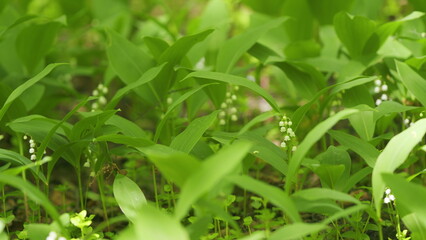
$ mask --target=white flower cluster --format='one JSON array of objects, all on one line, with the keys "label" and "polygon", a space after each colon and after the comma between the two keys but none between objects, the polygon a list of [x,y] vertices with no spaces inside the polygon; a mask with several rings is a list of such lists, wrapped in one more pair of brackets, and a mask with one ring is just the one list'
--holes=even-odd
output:
[{"label": "white flower cluster", "polygon": [[390,100],[387,94],[388,89],[388,85],[380,80],[381,79],[376,79],[374,82],[375,86],[374,89],[374,93],[378,94],[381,96],[377,99],[376,100],[376,106],[378,106],[384,101]]},{"label": "white flower cluster", "polygon": [[395,197],[392,193],[391,195],[391,190],[390,188],[386,188],[385,190],[385,194],[384,203],[388,204],[389,203],[393,201],[395,201]]},{"label": "white flower cluster", "polygon": [[[412,118],[408,116],[403,120],[404,125],[408,127],[408,126],[412,126],[415,122],[416,121],[415,116],[414,114],[412,117]],[[419,115],[419,119],[423,118],[424,117],[424,113],[422,112],[420,112]]]},{"label": "white flower cluster", "polygon": [[46,240],[68,240],[64,237],[60,236],[58,238],[58,234],[55,232],[53,231],[52,230],[46,238]]},{"label": "white flower cluster", "polygon": [[224,102],[222,102],[221,106],[221,110],[219,113],[219,124],[223,126],[224,125],[226,125],[226,121],[228,118],[232,121],[234,121],[234,122],[238,120],[237,112],[237,108],[235,106],[235,101],[238,99],[236,94],[234,93],[239,90],[239,86],[235,86],[230,88],[232,89],[226,93],[226,98]]},{"label": "white flower cluster", "polygon": [[[29,138],[29,141],[28,141],[30,146],[29,151],[30,155],[30,159],[33,161],[37,160],[36,159],[36,145],[35,141],[31,138]],[[23,137],[24,140],[28,140],[28,137],[29,136],[25,135]]]},{"label": "white flower cluster", "polygon": [[100,83],[94,91],[93,89],[92,96],[99,97],[98,100],[91,105],[92,111],[98,110],[101,106],[104,106],[107,102],[107,100],[105,96],[108,92],[108,88],[101,83],[101,85]]},{"label": "white flower cluster", "polygon": [[279,145],[283,148],[291,147],[292,152],[296,151],[297,147],[293,142],[295,142],[296,138],[296,136],[292,128],[291,127],[293,123],[292,122],[290,118],[284,115],[279,122],[279,124],[280,132],[284,134],[284,136],[282,141]]}]

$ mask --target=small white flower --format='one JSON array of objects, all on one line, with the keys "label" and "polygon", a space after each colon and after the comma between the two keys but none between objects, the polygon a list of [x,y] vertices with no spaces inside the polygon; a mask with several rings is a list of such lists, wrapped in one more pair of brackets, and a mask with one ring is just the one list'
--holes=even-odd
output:
[{"label": "small white flower", "polygon": [[284,121],[280,121],[279,123],[279,127],[280,125],[281,127],[284,126]]},{"label": "small white flower", "polygon": [[287,135],[284,137],[284,141],[289,141],[290,139],[291,138]]},{"label": "small white flower", "polygon": [[290,137],[295,137],[295,133],[293,132],[291,132],[289,133]]},{"label": "small white flower", "polygon": [[391,194],[390,193],[389,198],[391,201],[395,201],[395,196]]},{"label": "small white flower", "polygon": [[239,90],[239,86],[234,86],[234,90],[237,91]]},{"label": "small white flower", "polygon": [[231,96],[232,101],[233,100],[237,100],[237,96],[235,94]]},{"label": "small white flower", "polygon": [[386,187],[385,194],[388,195],[391,193],[391,189],[387,188]]},{"label": "small white flower", "polygon": [[23,137],[24,140],[27,140],[28,138],[27,134],[26,136],[25,134]]},{"label": "small white flower", "polygon": [[294,153],[297,149],[297,147],[295,146],[294,147],[293,145],[292,150]]},{"label": "small white flower", "polygon": [[219,117],[223,118],[223,117],[227,116],[226,115],[225,111],[220,111],[219,113]]},{"label": "small white flower", "polygon": [[34,161],[36,160],[36,155],[34,154],[32,154],[30,158],[33,162]]},{"label": "small white flower", "polygon": [[30,144],[30,148],[35,148],[36,144],[33,142],[31,143]]},{"label": "small white flower", "polygon": [[231,113],[237,113],[237,109],[234,107],[233,106],[230,110]]},{"label": "small white flower", "polygon": [[93,89],[92,96],[98,96],[99,94],[99,92],[96,88],[94,91]]},{"label": "small white flower", "polygon": [[29,151],[30,154],[32,154],[36,151],[35,150],[34,148],[30,148]]},{"label": "small white flower", "polygon": [[233,100],[229,98],[227,99],[226,100],[227,105],[228,104],[232,104]]},{"label": "small white flower", "polygon": [[235,122],[235,121],[239,120],[238,119],[237,115],[233,114],[231,117],[231,120]]},{"label": "small white flower", "polygon": [[102,90],[103,93],[106,94],[108,93],[108,89],[105,85]]},{"label": "small white flower", "polygon": [[286,132],[286,128],[285,127],[281,127],[280,130],[280,132]]},{"label": "small white flower", "polygon": [[101,105],[105,105],[107,101],[105,97],[103,96],[101,96],[98,100]]},{"label": "small white flower", "polygon": [[34,141],[35,140],[31,139],[29,141],[30,144],[34,143]]},{"label": "small white flower", "polygon": [[95,110],[99,108],[99,104],[96,102],[92,103],[92,106],[91,106],[93,110]]},{"label": "small white flower", "polygon": [[422,32],[421,35],[422,38],[426,38],[426,32]]},{"label": "small white flower", "polygon": [[287,124],[288,126],[292,126],[292,121],[288,121]]},{"label": "small white flower", "polygon": [[422,111],[419,115],[420,118],[423,118],[424,114],[423,116],[423,112]]},{"label": "small white flower", "polygon": [[288,135],[289,134],[293,133],[292,127],[291,129],[290,126],[287,130]]},{"label": "small white flower", "polygon": [[404,124],[407,125],[411,122],[410,121],[407,117],[405,120],[404,118]]},{"label": "small white flower", "polygon": [[374,82],[376,86],[380,86],[382,83],[380,79],[376,79]]},{"label": "small white flower", "polygon": [[381,96],[381,100],[385,101],[388,100],[388,96],[386,94],[382,94]]},{"label": "small white flower", "polygon": [[284,116],[283,115],[282,120],[286,121],[284,120],[287,120],[287,118],[288,117]]},{"label": "small white flower", "polygon": [[390,201],[390,198],[386,197],[384,199],[384,203],[387,203],[385,204],[390,203],[391,199]]},{"label": "small white flower", "polygon": [[83,166],[87,168],[91,167],[90,166],[90,162],[88,161],[86,161]]},{"label": "small white flower", "polygon": [[173,103],[173,99],[170,97],[168,97],[167,100],[167,104],[169,105]]},{"label": "small white flower", "polygon": [[100,84],[99,84],[97,88],[100,90],[103,90],[104,86],[102,83]]},{"label": "small white flower", "polygon": [[286,143],[285,142],[281,142],[280,146],[283,148],[287,147],[286,146]]},{"label": "small white flower", "polygon": [[219,124],[222,125],[226,125],[226,121],[224,119],[220,119]]},{"label": "small white flower", "polygon": [[376,93],[379,93],[380,91],[380,87],[378,86],[377,85],[374,89],[375,94]]},{"label": "small white flower", "polygon": [[376,106],[379,106],[382,102],[382,100],[381,99],[377,99],[376,102]]},{"label": "small white flower", "polygon": [[59,237],[58,240],[68,240],[64,237]]},{"label": "small white flower", "polygon": [[221,105],[221,108],[227,108],[227,105],[224,101]]},{"label": "small white flower", "polygon": [[229,97],[227,98],[231,97],[231,93],[230,92],[226,92],[226,97]]},{"label": "small white flower", "polygon": [[381,86],[381,90],[383,91],[387,91],[388,89],[388,85],[385,84]]}]

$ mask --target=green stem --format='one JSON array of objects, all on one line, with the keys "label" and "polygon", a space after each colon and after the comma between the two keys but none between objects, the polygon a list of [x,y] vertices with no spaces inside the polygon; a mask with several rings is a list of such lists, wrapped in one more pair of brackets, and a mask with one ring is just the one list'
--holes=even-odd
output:
[{"label": "green stem", "polygon": [[155,166],[153,164],[152,167],[152,171],[153,179],[153,183],[155,198],[156,206],[158,210],[159,208],[159,204],[158,193],[156,176]]},{"label": "green stem", "polygon": [[109,220],[107,212],[106,207],[105,195],[103,189],[103,181],[102,174],[99,174],[97,177],[98,187],[100,195],[102,206],[104,214],[105,219],[107,223],[108,231],[110,231],[110,227]]},{"label": "green stem", "polygon": [[79,192],[80,204],[80,209],[85,209],[84,206],[84,201],[82,185],[81,173],[79,168],[76,168],[77,177],[78,183]]}]

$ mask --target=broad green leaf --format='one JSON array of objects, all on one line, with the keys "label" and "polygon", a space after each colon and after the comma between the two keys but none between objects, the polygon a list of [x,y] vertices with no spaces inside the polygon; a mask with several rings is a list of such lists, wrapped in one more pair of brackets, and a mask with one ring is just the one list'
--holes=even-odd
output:
[{"label": "broad green leaf", "polygon": [[105,124],[110,125],[116,126],[116,127],[120,128],[120,132],[127,136],[134,137],[138,137],[147,138],[148,135],[136,124],[134,122],[122,117],[118,115],[113,115],[112,117],[105,122]]},{"label": "broad green leaf", "polygon": [[49,22],[44,24],[32,24],[27,26],[21,31],[16,40],[16,50],[18,55],[25,65],[28,72],[31,74],[42,61],[52,46],[59,30],[62,24],[58,22]]},{"label": "broad green leaf", "polygon": [[167,153],[163,151],[159,151],[156,149],[147,149],[143,152],[148,156],[149,160],[153,163],[167,179],[181,187],[183,186],[188,178],[193,175],[199,170],[201,163],[199,160],[187,154],[179,152]]},{"label": "broad green leaf", "polygon": [[288,167],[286,160],[287,160],[287,156],[285,152],[280,148],[268,140],[262,135],[251,132],[246,132],[239,137],[239,139],[247,140],[254,144],[251,150],[254,156],[259,158],[263,160],[268,163],[284,175],[286,175]]},{"label": "broad green leaf", "polygon": [[270,30],[279,26],[288,19],[281,17],[268,22],[260,26],[248,30],[243,33],[232,38],[225,42],[220,49],[217,57],[216,66],[216,71],[226,73],[230,73],[235,64],[245,52],[246,52],[257,42],[260,37]]},{"label": "broad green leaf", "polygon": [[289,166],[286,180],[285,187],[287,193],[291,193],[291,186],[297,173],[301,163],[303,159],[313,145],[335,124],[340,120],[349,116],[355,113],[359,112],[359,110],[353,109],[346,109],[332,116],[320,123],[316,125],[314,129],[311,130],[300,144],[292,157],[289,162]]},{"label": "broad green leaf", "polygon": [[204,133],[213,123],[216,120],[218,111],[216,111],[208,115],[198,118],[192,121],[184,131],[174,138],[170,145],[170,147],[175,149],[189,154],[199,140],[200,140]]},{"label": "broad green leaf", "polygon": [[231,84],[245,87],[253,91],[258,94],[266,100],[276,112],[280,112],[279,108],[273,97],[264,89],[255,83],[245,78],[229,74],[217,72],[192,72],[185,77],[182,81],[184,81],[190,78],[195,78],[212,80]]},{"label": "broad green leaf", "polygon": [[342,145],[352,150],[363,158],[368,165],[372,168],[374,167],[376,160],[379,155],[379,151],[372,145],[368,142],[364,140],[349,134],[345,133],[341,131],[329,130],[328,133]]},{"label": "broad green leaf", "polygon": [[179,220],[173,218],[166,213],[145,203],[137,213],[137,216],[135,220],[135,231],[137,238],[134,239],[171,240],[189,240],[189,235],[180,223]]},{"label": "broad green leaf", "polygon": [[288,240],[299,239],[304,237],[310,234],[315,233],[327,228],[328,227],[326,224],[316,223],[309,224],[307,223],[297,222],[299,223],[288,224],[272,233],[269,239],[270,240]]},{"label": "broad green leaf", "polygon": [[246,142],[236,142],[231,145],[226,146],[214,155],[205,160],[197,171],[186,180],[181,190],[180,198],[175,209],[175,215],[176,219],[180,219],[184,217],[191,206],[193,204],[203,195],[207,193],[224,177],[232,172],[236,168],[243,158],[251,148],[251,144]]},{"label": "broad green leaf", "polygon": [[252,119],[247,123],[243,126],[241,128],[238,133],[238,135],[241,135],[248,131],[249,129],[255,125],[264,121],[275,116],[278,116],[278,113],[273,111],[267,111],[269,112],[265,112],[258,115]]},{"label": "broad green leaf", "polygon": [[67,232],[66,231],[59,218],[59,214],[55,208],[55,207],[45,195],[44,193],[43,193],[34,186],[27,182],[22,179],[22,178],[6,174],[0,173],[0,182],[9,185],[18,189],[24,193],[32,200],[37,204],[43,206],[45,210],[54,220],[58,222],[59,226],[63,232]]},{"label": "broad green leaf", "polygon": [[387,187],[391,188],[391,193],[395,196],[397,204],[410,212],[406,215],[401,218],[412,233],[413,239],[423,239],[422,236],[426,236],[426,211],[424,205],[426,201],[426,188],[420,185],[408,182],[403,178],[393,174],[385,173],[381,175]]},{"label": "broad green leaf", "polygon": [[277,62],[273,64],[281,69],[292,82],[295,87],[300,95],[300,96],[310,100],[314,97],[317,92],[325,86],[325,80],[322,74],[313,67],[308,64],[297,62],[284,61],[286,62]]},{"label": "broad green leaf", "polygon": [[154,145],[154,144],[155,143],[150,140],[145,138],[135,137],[117,134],[110,134],[106,135],[103,135],[94,139],[97,141],[105,141],[112,142],[117,144],[121,144],[133,147],[144,147]]},{"label": "broad green leaf", "polygon": [[[338,37],[348,50],[350,54],[353,58],[360,58],[364,53],[364,49],[371,36],[375,33],[376,29],[376,25],[374,21],[370,20],[367,18],[360,16],[349,16],[346,12],[341,12],[336,14],[334,18],[334,26]],[[370,53],[375,51],[373,49]],[[378,48],[378,42],[376,47]],[[377,41],[379,40],[377,36]]]},{"label": "broad green leaf", "polygon": [[293,122],[293,127],[295,131],[296,131],[299,125],[303,118],[315,102],[324,94],[329,90],[332,89],[330,95],[334,95],[340,91],[352,88],[372,81],[378,78],[374,77],[362,77],[360,78],[356,78],[350,81],[337,83],[337,84],[326,87],[317,92],[315,96],[307,103],[300,107],[295,111],[291,117],[291,118]]},{"label": "broad green leaf", "polygon": [[[0,149],[0,160],[3,161],[10,163],[16,166],[23,166],[28,165],[34,163],[27,158],[13,151],[5,149]],[[45,183],[47,184],[48,183],[45,176],[44,175],[41,171],[37,171],[35,167],[31,168],[30,169],[35,176],[36,176]]]},{"label": "broad green leaf", "polygon": [[426,106],[426,80],[416,72],[412,69],[405,63],[397,61],[395,61],[400,78],[402,82],[407,88],[411,93],[413,93],[416,98],[421,102],[423,106]]},{"label": "broad green leaf", "polygon": [[63,65],[63,63],[57,63],[55,64],[50,64],[44,68],[41,72],[18,87],[11,93],[0,110],[0,121],[1,121],[4,115],[12,103],[19,97],[29,88],[41,80],[47,75],[55,68],[58,66]]},{"label": "broad green leaf", "polygon": [[75,141],[86,138],[91,138],[96,137],[97,131],[102,125],[118,111],[114,110],[106,110],[108,111],[100,112],[92,112],[84,114],[86,116],[74,125],[69,136],[70,141]]},{"label": "broad green leaf", "polygon": [[162,65],[152,68],[145,72],[139,79],[135,81],[130,83],[126,86],[117,91],[113,98],[109,101],[105,107],[105,110],[113,109],[124,96],[130,91],[136,89],[141,86],[153,80],[163,69],[165,65],[166,64],[162,64]]},{"label": "broad green leaf", "polygon": [[214,31],[210,29],[205,31],[204,31],[197,34],[186,36],[179,39],[171,46],[163,52],[160,58],[160,62],[168,62],[172,65],[175,65],[179,63],[186,54],[193,46],[199,42],[203,41],[208,35]]},{"label": "broad green leaf", "polygon": [[416,122],[406,130],[393,137],[389,142],[385,148],[381,153],[377,159],[375,166],[373,170],[372,178],[373,196],[375,203],[376,210],[378,217],[380,217],[381,211],[382,198],[385,188],[385,183],[383,182],[382,175],[384,173],[391,173],[397,169],[400,165],[404,163],[413,148],[423,139],[426,132],[426,119],[421,119]]},{"label": "broad green leaf", "polygon": [[125,215],[134,223],[137,221],[138,213],[143,205],[147,204],[146,198],[141,190],[137,184],[129,178],[121,174],[117,174],[114,181],[113,186],[113,190],[114,196],[120,208]]},{"label": "broad green leaf", "polygon": [[391,101],[384,101],[378,106],[376,108],[377,111],[373,112],[374,116],[374,121],[376,121],[382,117],[390,113],[400,113],[405,112],[411,110],[417,109],[420,107],[410,106],[406,106],[401,104],[397,102]]},{"label": "broad green leaf", "polygon": [[345,169],[344,165],[321,164],[320,166],[316,167],[313,171],[317,174],[321,181],[321,184],[323,188],[328,188],[337,189],[336,185],[339,184],[339,179],[343,178],[343,173]]},{"label": "broad green leaf", "polygon": [[350,195],[344,193],[336,190],[324,188],[309,188],[311,189],[307,189],[301,190],[293,194],[292,197],[298,197],[313,201],[323,199],[332,199],[330,200],[349,202],[357,204],[361,204],[361,202],[355,198]]},{"label": "broad green leaf", "polygon": [[259,195],[266,199],[286,213],[293,222],[301,222],[301,218],[293,201],[286,193],[286,192],[276,187],[267,184],[258,180],[256,180],[248,176],[233,176],[228,178],[230,181],[236,184],[240,187],[248,190]]}]

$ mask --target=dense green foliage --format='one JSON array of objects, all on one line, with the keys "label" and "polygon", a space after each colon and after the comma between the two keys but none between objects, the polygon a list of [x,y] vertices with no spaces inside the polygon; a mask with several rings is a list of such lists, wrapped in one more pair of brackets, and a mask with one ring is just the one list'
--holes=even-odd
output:
[{"label": "dense green foliage", "polygon": [[426,118],[426,2],[422,0],[211,0],[1,0],[0,8],[0,239],[60,240],[79,239],[205,240],[210,239],[282,240],[289,239],[426,239]]}]

